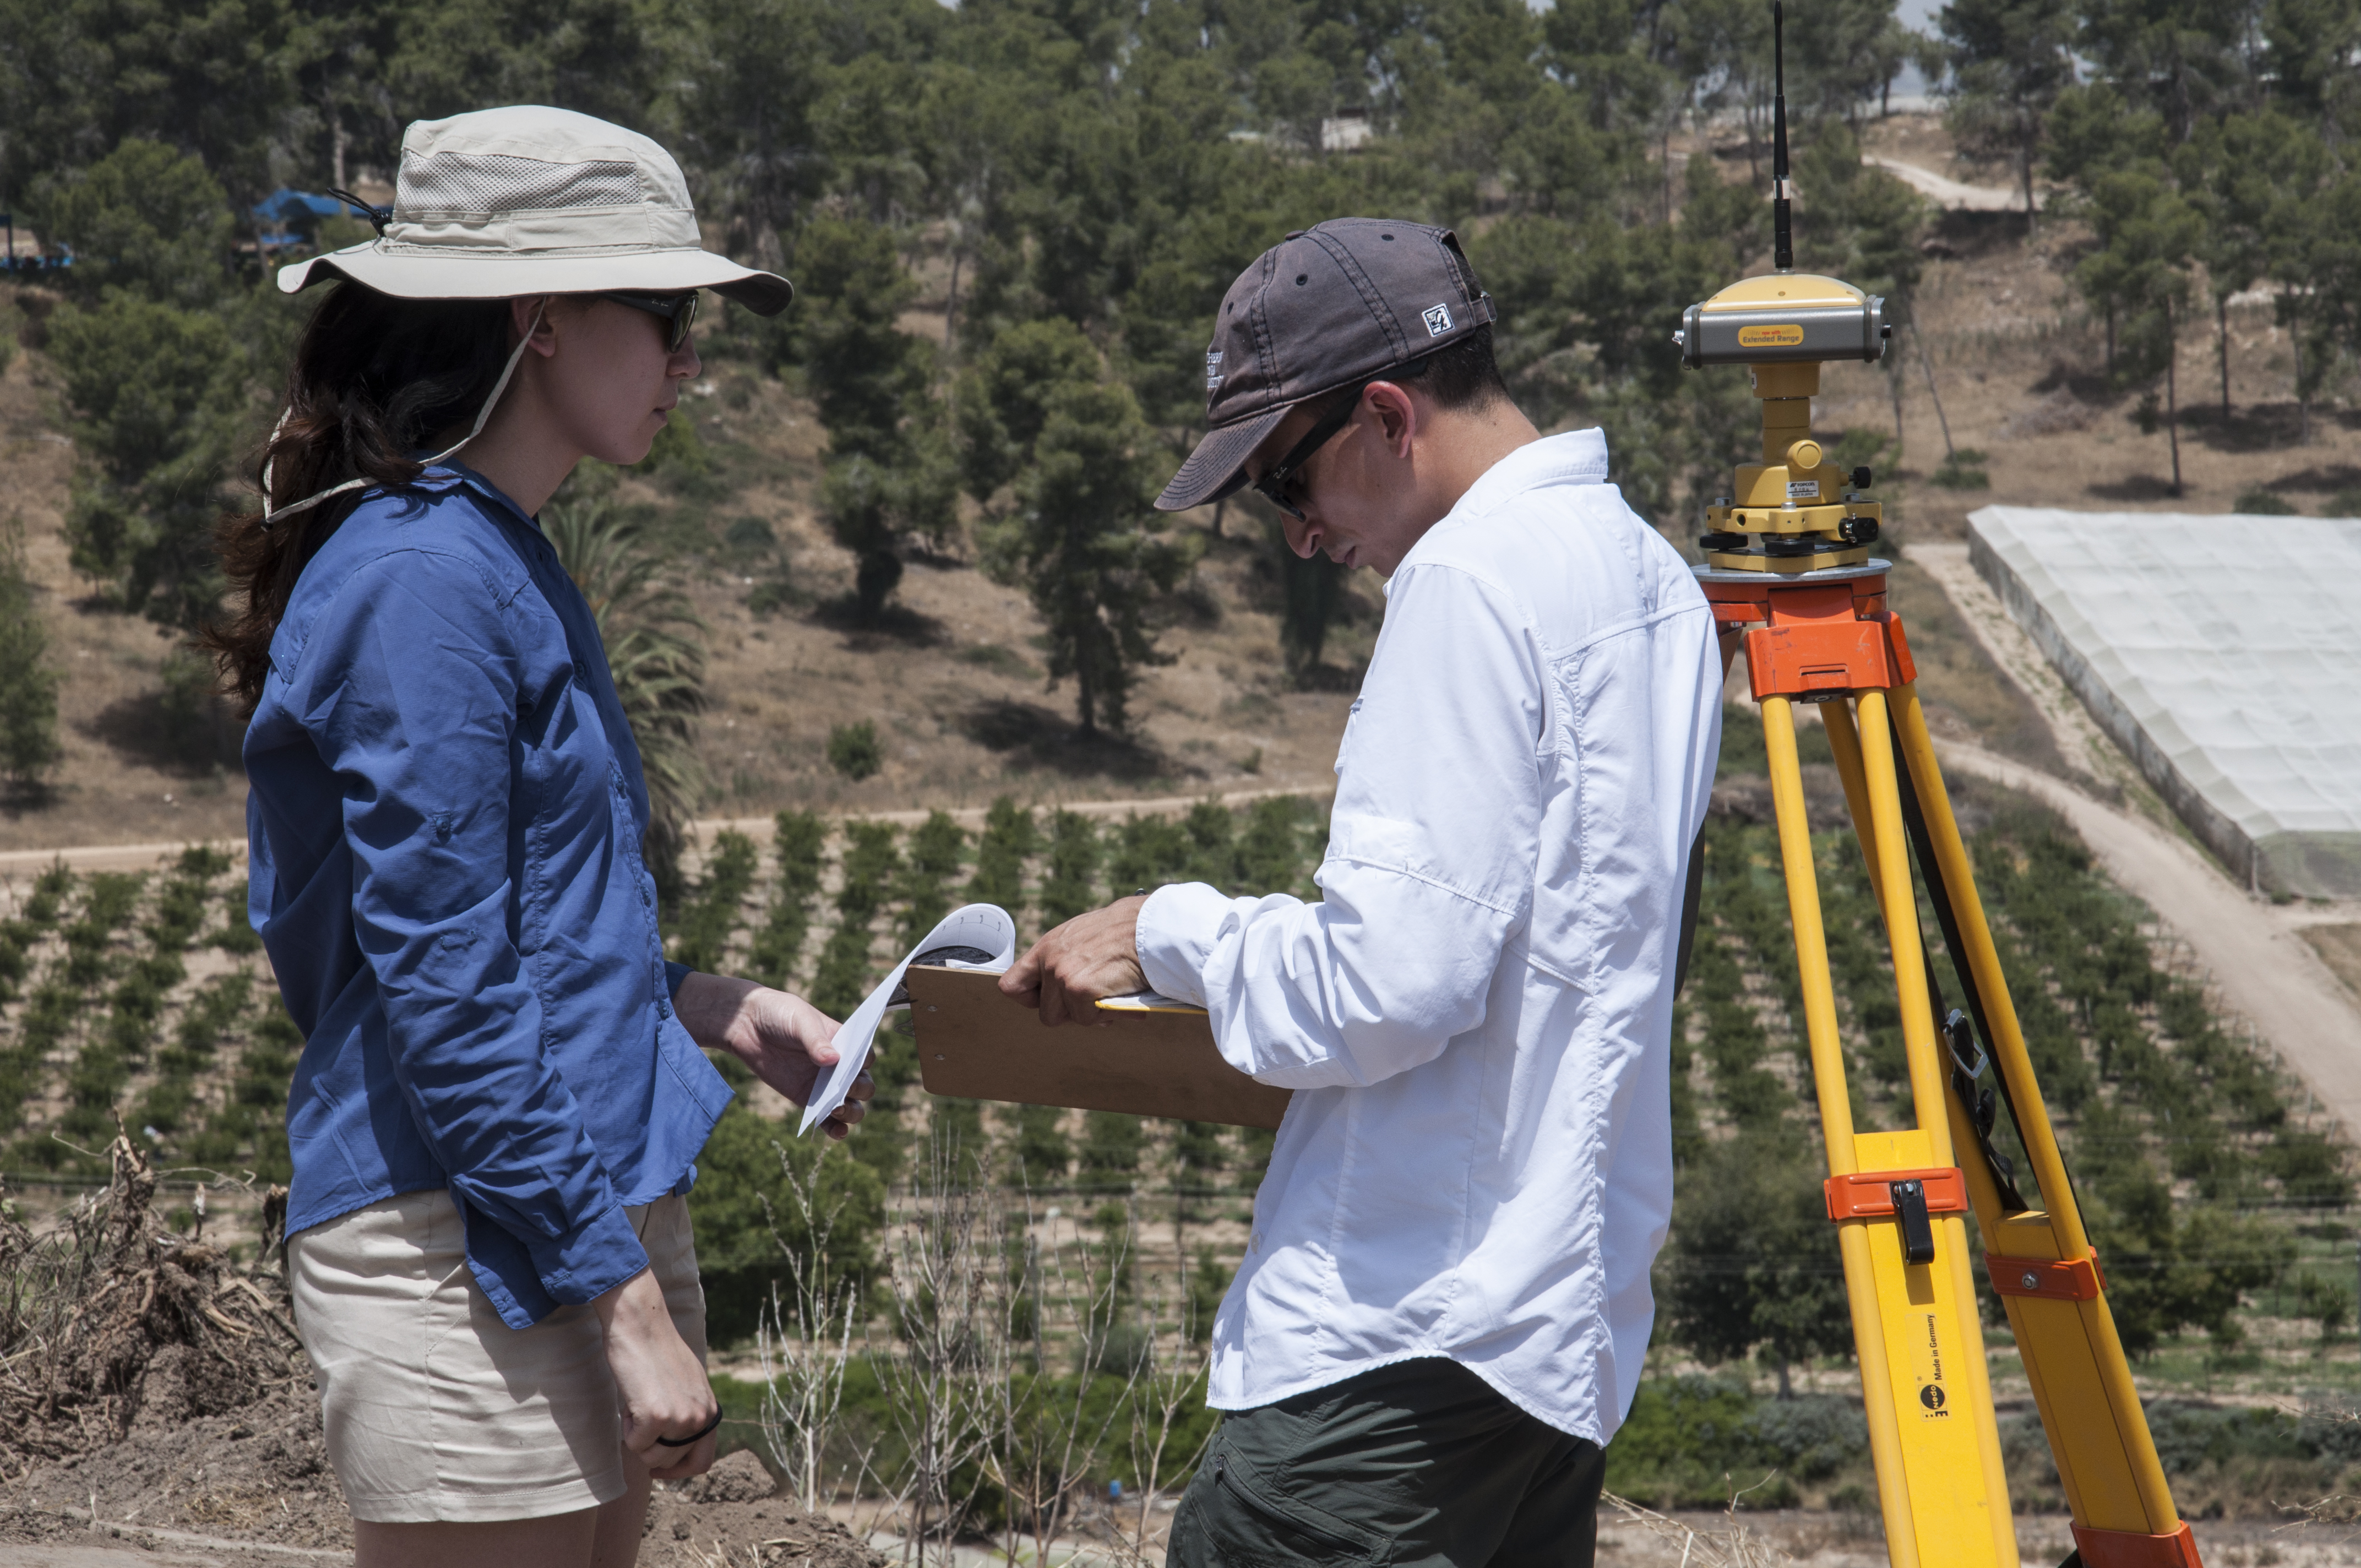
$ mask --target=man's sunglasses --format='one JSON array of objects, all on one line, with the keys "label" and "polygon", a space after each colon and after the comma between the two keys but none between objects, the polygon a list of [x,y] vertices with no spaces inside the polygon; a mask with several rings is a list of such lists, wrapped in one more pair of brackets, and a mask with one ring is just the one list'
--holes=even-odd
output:
[{"label": "man's sunglasses", "polygon": [[1424,357],[1390,368],[1387,372],[1353,386],[1279,462],[1252,482],[1252,488],[1289,516],[1300,521],[1308,521],[1293,495],[1293,481],[1302,466],[1350,421],[1367,389],[1377,381],[1413,377],[1425,367]]},{"label": "man's sunglasses", "polygon": [[699,291],[692,290],[678,293],[649,293],[628,291],[603,291],[599,297],[658,317],[668,323],[666,345],[668,354],[677,352],[687,339],[698,311]]}]

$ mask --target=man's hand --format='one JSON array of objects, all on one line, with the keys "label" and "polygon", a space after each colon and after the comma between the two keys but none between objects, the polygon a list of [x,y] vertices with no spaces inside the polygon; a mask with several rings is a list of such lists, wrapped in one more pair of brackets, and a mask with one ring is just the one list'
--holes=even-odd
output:
[{"label": "man's hand", "polygon": [[1137,933],[1138,917],[1146,897],[1132,896],[1071,920],[1047,933],[999,979],[1003,993],[1039,1011],[1045,1026],[1069,1023],[1103,1023],[1093,1003],[1100,998],[1137,993],[1148,988],[1137,954]]},{"label": "man's hand", "polygon": [[[685,980],[674,1002],[682,1023],[700,1047],[733,1053],[762,1080],[798,1106],[807,1103],[823,1072],[838,1061],[839,1054],[832,1042],[840,1025],[798,997],[744,980],[697,972]],[[841,1140],[865,1114],[865,1103],[874,1093],[873,1080],[864,1069],[851,1086],[846,1102],[821,1124],[828,1136]]]}]

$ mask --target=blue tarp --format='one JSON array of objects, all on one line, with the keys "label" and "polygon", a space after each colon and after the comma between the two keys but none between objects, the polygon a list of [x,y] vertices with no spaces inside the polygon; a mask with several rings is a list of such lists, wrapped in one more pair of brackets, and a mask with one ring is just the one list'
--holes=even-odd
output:
[{"label": "blue tarp", "polygon": [[345,203],[332,197],[285,188],[281,188],[253,207],[252,215],[284,225],[308,216],[320,217],[335,215],[346,210]]}]

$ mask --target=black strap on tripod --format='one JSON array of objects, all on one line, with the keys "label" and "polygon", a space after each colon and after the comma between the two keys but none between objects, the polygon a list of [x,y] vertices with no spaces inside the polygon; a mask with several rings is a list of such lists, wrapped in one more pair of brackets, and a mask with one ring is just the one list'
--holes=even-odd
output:
[{"label": "black strap on tripod", "polygon": [[1677,999],[1684,986],[1690,963],[1700,907],[1705,853],[1705,827],[1701,824],[1689,853],[1680,919],[1675,965],[1674,993]]},{"label": "black strap on tripod", "polygon": [[[1988,1050],[1975,1047],[1978,1038],[1988,1044],[1993,1038],[1984,1001],[1966,957],[1952,902],[1936,855],[1906,760],[1902,734],[1888,707],[1888,718],[1902,817],[1917,865],[1964,994],[1968,1014],[1948,1010],[1921,933],[1922,962],[1933,1014],[1941,1020],[1952,1063],[1947,1080],[1976,1133],[1977,1145],[2006,1212],[2026,1212],[2030,1207],[2015,1186],[2013,1164],[1992,1142],[1997,1113],[1995,1089],[1976,1090],[1976,1080],[1990,1058]],[[1998,1104],[2004,1104],[2022,1142],[2022,1125],[2005,1078],[1993,1066]]]}]

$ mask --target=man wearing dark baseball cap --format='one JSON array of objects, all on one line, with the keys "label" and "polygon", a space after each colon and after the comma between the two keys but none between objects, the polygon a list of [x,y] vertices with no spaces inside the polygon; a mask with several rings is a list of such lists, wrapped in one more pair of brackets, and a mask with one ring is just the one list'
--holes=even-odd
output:
[{"label": "man wearing dark baseball cap", "polygon": [[1653,1320],[1649,1272],[1671,1211],[1670,1036],[1682,889],[1718,757],[1721,668],[1710,614],[1690,570],[1608,481],[1605,440],[1596,429],[1542,437],[1510,400],[1491,357],[1492,308],[1451,233],[1412,223],[1343,218],[1287,237],[1241,275],[1223,302],[1206,360],[1209,430],[1158,503],[1176,510],[1253,487],[1283,512],[1290,544],[1386,575],[1387,617],[1343,740],[1320,903],[1179,884],[1076,918],[1046,936],[1001,982],[1054,1023],[1078,1019],[1096,998],[1147,988],[1206,1006],[1224,1058],[1261,1081],[1296,1090],[1260,1190],[1245,1257],[1216,1317],[1208,1403],[1228,1413],[1174,1520],[1170,1568],[1261,1562],[1588,1564],[1606,1443],[1631,1407]]}]

